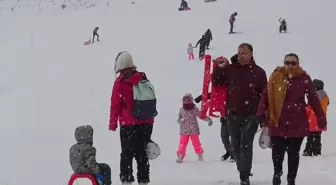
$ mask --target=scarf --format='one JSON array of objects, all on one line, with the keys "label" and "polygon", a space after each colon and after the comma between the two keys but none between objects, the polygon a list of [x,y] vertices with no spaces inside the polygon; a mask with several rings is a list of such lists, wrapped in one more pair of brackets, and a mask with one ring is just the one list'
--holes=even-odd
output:
[{"label": "scarf", "polygon": [[191,103],[183,103],[183,108],[186,110],[192,110],[195,106],[195,104]]},{"label": "scarf", "polygon": [[286,70],[285,67],[279,67],[274,71],[270,77],[268,84],[268,100],[269,104],[267,117],[268,123],[271,126],[278,126],[280,117],[282,110],[282,108],[286,95],[288,84],[289,79],[300,75],[304,73],[304,71],[299,65],[297,68],[289,69]]}]

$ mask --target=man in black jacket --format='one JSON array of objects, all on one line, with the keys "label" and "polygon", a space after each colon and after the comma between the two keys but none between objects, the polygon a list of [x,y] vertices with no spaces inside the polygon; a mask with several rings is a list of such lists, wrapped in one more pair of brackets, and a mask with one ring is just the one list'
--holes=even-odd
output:
[{"label": "man in black jacket", "polygon": [[206,49],[209,50],[209,45],[211,40],[212,42],[212,34],[209,28],[205,33],[206,34],[204,34],[206,38],[206,42],[205,46],[206,44]]},{"label": "man in black jacket", "polygon": [[92,41],[93,43],[96,35],[97,37],[97,41],[99,41],[99,34],[97,33],[99,29],[99,27],[95,27],[95,29],[93,31],[93,37]]},{"label": "man in black jacket", "polygon": [[265,71],[255,63],[253,56],[253,48],[251,44],[243,43],[238,48],[238,61],[235,63],[227,65],[220,65],[219,68],[215,69],[212,75],[212,85],[219,86],[225,85],[228,87],[226,104],[227,112],[228,128],[230,133],[234,156],[238,170],[240,173],[240,177],[241,185],[250,185],[249,177],[250,177],[252,167],[253,149],[253,143],[254,137],[259,126],[263,120],[256,116],[258,104],[262,94],[267,85],[267,79]]}]

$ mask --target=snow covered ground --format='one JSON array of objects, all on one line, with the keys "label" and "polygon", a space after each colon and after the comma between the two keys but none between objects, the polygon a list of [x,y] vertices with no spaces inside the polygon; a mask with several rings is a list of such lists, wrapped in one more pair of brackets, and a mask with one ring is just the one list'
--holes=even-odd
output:
[{"label": "snow covered ground", "polygon": [[[87,1],[96,5],[90,8],[85,8],[81,1],[67,0],[71,5],[63,11],[60,7],[65,1],[0,0],[0,131],[0,185],[66,185],[72,172],[68,160],[68,149],[75,142],[73,134],[75,127],[85,124],[91,124],[95,129],[94,140],[98,153],[97,160],[111,165],[113,184],[119,184],[119,165],[120,145],[118,132],[108,131],[109,112],[111,89],[114,80],[113,65],[116,54],[126,49],[131,52],[139,69],[145,71],[157,90],[159,115],[156,120],[153,139],[160,144],[162,151],[161,157],[151,163],[151,174],[152,184],[167,185],[203,185],[239,183],[235,164],[218,161],[224,150],[220,137],[220,124],[218,119],[211,128],[201,121],[201,139],[205,152],[205,162],[197,162],[191,146],[189,146],[186,162],[182,164],[175,164],[179,128],[176,121],[180,100],[185,93],[190,92],[195,96],[201,94],[203,74],[203,63],[197,60],[191,61],[187,60],[186,50],[189,42],[195,44],[208,27],[212,30],[214,39],[209,53],[215,56],[223,55],[229,58],[235,53],[239,44],[247,41],[254,46],[256,62],[270,74],[277,65],[281,65],[285,54],[295,51],[301,58],[301,64],[313,78],[319,78],[324,80],[331,102],[328,113],[329,131],[323,134],[323,156],[316,158],[302,158],[296,185],[334,185],[336,169],[335,127],[336,118],[333,98],[336,93],[334,81],[336,31],[334,8],[336,4],[333,0],[318,1],[292,0],[273,1],[267,0],[219,0],[215,3],[205,3],[201,0],[188,2],[192,9],[188,12],[177,12],[180,0],[138,0],[133,4],[126,0],[111,0]],[[255,142],[253,168],[254,176],[250,179],[253,185],[270,185],[273,171],[270,150],[261,150]],[[95,26],[100,26],[101,42],[84,48],[83,43],[90,37]],[[229,27],[228,18],[234,11],[238,12],[236,29],[243,34],[228,35]],[[282,16],[287,19],[289,34],[278,34],[278,19]],[[80,185],[89,183],[85,180],[81,180]]]}]

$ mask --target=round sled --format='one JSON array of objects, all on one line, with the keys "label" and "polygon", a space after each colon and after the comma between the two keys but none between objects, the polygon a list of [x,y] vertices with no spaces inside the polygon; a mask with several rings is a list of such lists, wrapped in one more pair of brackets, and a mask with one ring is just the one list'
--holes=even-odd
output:
[{"label": "round sled", "polygon": [[146,152],[149,160],[153,160],[159,157],[161,153],[161,150],[158,144],[153,141],[150,141],[147,145]]}]

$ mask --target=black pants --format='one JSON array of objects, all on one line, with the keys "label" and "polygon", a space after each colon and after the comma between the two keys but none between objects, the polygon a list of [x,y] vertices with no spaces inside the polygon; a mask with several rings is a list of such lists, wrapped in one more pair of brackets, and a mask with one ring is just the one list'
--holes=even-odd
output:
[{"label": "black pants", "polygon": [[233,33],[234,23],[231,23],[230,21],[230,33]]},{"label": "black pants", "polygon": [[226,151],[226,152],[230,152],[232,155],[233,151],[232,153],[232,148],[230,140],[230,135],[228,127],[228,122],[226,118],[222,118],[220,119],[221,125],[221,139],[223,144]]},{"label": "black pants", "polygon": [[272,157],[274,169],[274,176],[281,176],[283,169],[283,163],[285,154],[287,151],[288,159],[288,173],[287,178],[290,183],[288,184],[293,184],[297,175],[298,167],[299,167],[300,151],[301,146],[303,139],[302,137],[294,138],[287,138],[275,136],[271,136],[272,150]]},{"label": "black pants", "polygon": [[202,44],[199,49],[199,58],[203,58],[205,54],[205,45],[203,46]]},{"label": "black pants", "polygon": [[209,49],[210,41],[210,39],[206,41],[205,45],[206,49]]},{"label": "black pants", "polygon": [[311,156],[313,155],[316,156],[321,155],[321,146],[322,148],[321,140],[321,136],[322,132],[311,132],[309,136],[307,137],[307,141],[305,151],[304,149],[304,154]]},{"label": "black pants", "polygon": [[233,149],[233,154],[236,161],[237,168],[240,173],[240,178],[243,182],[249,179],[249,178],[252,167],[253,151],[253,143],[254,137],[258,128],[258,123],[256,117],[253,115],[249,116],[245,116],[229,115],[228,118],[228,126],[231,138],[231,142]]},{"label": "black pants", "polygon": [[104,163],[100,163],[98,164],[100,169],[100,170],[104,177],[104,185],[110,185],[112,184],[111,177],[111,170],[109,166],[110,165],[108,165]]},{"label": "black pants", "polygon": [[121,147],[122,153],[121,151],[120,172],[120,178],[121,182],[127,182],[129,183],[134,182],[133,172],[133,168],[132,166],[133,162],[133,158],[135,158],[137,165],[137,175],[138,183],[149,183],[150,181],[149,174],[149,170],[150,166],[147,155],[145,150],[146,150],[147,145],[151,139],[151,136],[153,128],[153,124],[140,124],[142,125],[122,126],[120,130]]},{"label": "black pants", "polygon": [[93,37],[92,41],[94,42],[95,36],[97,36],[97,41],[99,41],[99,34],[95,33],[93,33]]}]

